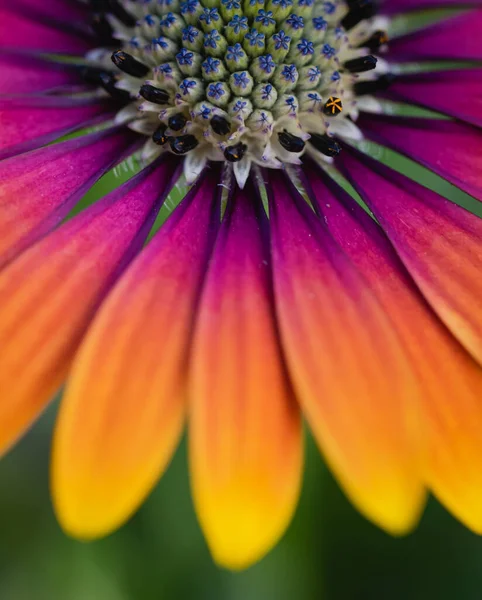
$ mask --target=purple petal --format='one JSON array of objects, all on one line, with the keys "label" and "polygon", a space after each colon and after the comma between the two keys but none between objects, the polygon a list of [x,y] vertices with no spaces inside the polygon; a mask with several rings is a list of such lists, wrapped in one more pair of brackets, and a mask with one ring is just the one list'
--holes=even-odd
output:
[{"label": "purple petal", "polygon": [[121,130],[116,129],[94,134],[43,148],[0,162],[0,267],[26,247],[60,223],[63,219],[97,179],[101,177],[111,166],[120,160],[133,141],[135,135]]},{"label": "purple petal", "polygon": [[98,121],[105,121],[114,116],[111,104],[97,99],[77,100],[70,98],[42,96],[27,96],[16,98],[0,98],[0,160],[20,153],[31,150],[78,129],[82,129]]},{"label": "purple petal", "polygon": [[415,10],[446,8],[457,8],[478,6],[482,4],[482,0],[383,0],[380,11],[384,14],[391,14]]},{"label": "purple petal", "polygon": [[482,69],[465,69],[432,73],[427,73],[398,78],[386,94],[391,99],[401,99],[454,117],[478,126],[482,126]]},{"label": "purple petal", "polygon": [[44,91],[67,85],[79,84],[80,79],[75,70],[69,69],[67,65],[53,62],[34,55],[8,53],[0,54],[0,94],[30,94]]},{"label": "purple petal", "polygon": [[4,48],[16,50],[20,49],[73,54],[83,54],[92,47],[92,42],[82,35],[64,29],[59,26],[39,22],[0,6],[0,48]]},{"label": "purple petal", "polygon": [[482,136],[476,128],[461,123],[449,121],[424,119],[397,118],[382,116],[369,115],[360,119],[358,123],[363,131],[370,138],[402,153],[412,159],[421,163],[469,194],[482,201]]},{"label": "purple petal", "polygon": [[482,8],[443,21],[424,29],[393,40],[390,44],[390,58],[397,60],[401,58],[413,60],[425,59],[468,60],[482,60]]}]

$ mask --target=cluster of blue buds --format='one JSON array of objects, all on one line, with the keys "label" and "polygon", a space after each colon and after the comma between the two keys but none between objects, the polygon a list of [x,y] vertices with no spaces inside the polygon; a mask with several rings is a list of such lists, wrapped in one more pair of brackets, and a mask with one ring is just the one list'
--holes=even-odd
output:
[{"label": "cluster of blue buds", "polygon": [[112,59],[121,72],[116,86],[131,95],[136,113],[134,117],[132,102],[121,114],[132,116],[131,127],[151,136],[145,152],[152,154],[167,150],[179,154],[191,155],[190,167],[212,159],[244,164],[236,169],[245,173],[252,162],[274,168],[290,163],[297,164],[310,139],[314,149],[328,157],[336,156],[340,148],[330,135],[351,128],[356,114],[356,86],[375,79],[378,59],[370,53],[384,47],[387,41],[386,35],[377,28],[374,1],[364,0],[123,0],[122,8],[134,17],[134,24],[128,25],[115,15],[107,16],[115,36],[121,41],[121,48],[113,54]]}]

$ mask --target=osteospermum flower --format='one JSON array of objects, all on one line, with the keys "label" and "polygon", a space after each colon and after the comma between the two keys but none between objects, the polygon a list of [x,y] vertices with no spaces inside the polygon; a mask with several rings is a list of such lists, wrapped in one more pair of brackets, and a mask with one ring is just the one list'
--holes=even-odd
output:
[{"label": "osteospermum flower", "polygon": [[[243,568],[264,555],[282,535],[297,504],[303,465],[301,414],[346,493],[364,515],[394,535],[408,531],[418,520],[428,489],[470,529],[482,533],[482,247],[480,218],[381,162],[388,147],[418,162],[474,197],[482,201],[482,72],[472,61],[482,61],[482,10],[476,1],[421,30],[401,30],[408,10],[461,4],[454,0],[331,0],[47,0],[2,1],[0,11],[0,159],[0,390],[0,448],[5,452],[24,433],[66,381],[53,443],[52,486],[55,510],[65,531],[82,539],[97,538],[119,527],[138,507],[163,472],[178,443],[187,417],[191,480],[196,511],[215,560],[228,567]],[[75,207],[87,189],[108,170],[136,153],[145,167],[125,184],[81,212]],[[159,209],[182,174],[191,188],[160,229]],[[434,110],[414,116],[411,105]],[[50,143],[77,130],[86,134]],[[347,191],[347,179],[365,202]]]}]

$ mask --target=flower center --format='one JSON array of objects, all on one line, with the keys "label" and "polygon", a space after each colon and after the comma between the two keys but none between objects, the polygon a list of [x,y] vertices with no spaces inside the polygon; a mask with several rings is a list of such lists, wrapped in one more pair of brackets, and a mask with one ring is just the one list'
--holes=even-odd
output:
[{"label": "flower center", "polygon": [[372,53],[386,45],[387,38],[375,16],[375,2],[367,0],[124,0],[95,0],[95,22],[102,34],[120,41],[122,47],[111,55],[120,75],[100,83],[109,93],[125,95],[132,102],[120,115],[130,117],[132,128],[151,137],[146,149],[152,155],[164,151],[189,156],[192,164],[208,160],[244,163],[235,169],[239,183],[252,162],[274,168],[290,163],[297,164],[301,155],[308,150],[329,158],[337,155],[341,148],[332,136],[356,135],[356,95],[376,89],[380,70],[378,60]]}]

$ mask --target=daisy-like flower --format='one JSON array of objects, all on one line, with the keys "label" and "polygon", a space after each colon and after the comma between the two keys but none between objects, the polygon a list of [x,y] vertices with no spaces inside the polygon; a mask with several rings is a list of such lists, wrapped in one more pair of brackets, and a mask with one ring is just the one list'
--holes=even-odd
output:
[{"label": "daisy-like flower", "polygon": [[[187,422],[192,490],[198,517],[215,560],[230,568],[243,568],[262,557],[282,535],[296,507],[303,469],[302,414],[345,492],[366,517],[395,535],[415,526],[429,490],[470,529],[482,533],[482,222],[476,215],[386,165],[387,147],[417,162],[482,201],[482,69],[482,9],[476,0],[423,29],[402,30],[411,9],[461,6],[457,0],[369,0],[232,2],[129,0],[1,0],[0,11],[0,259],[0,447],[5,453],[37,418],[61,386],[65,386],[53,442],[52,493],[58,519],[67,532],[84,540],[104,536],[122,524],[140,505],[167,466]],[[144,166],[134,177],[105,197],[80,211],[77,203],[96,180],[135,153]],[[166,200],[181,176],[191,188],[175,209]],[[237,61],[227,58],[227,48],[237,48]],[[66,134],[88,132],[54,143]],[[159,215],[173,212],[161,227]],[[434,111],[413,113],[413,105]]]}]

